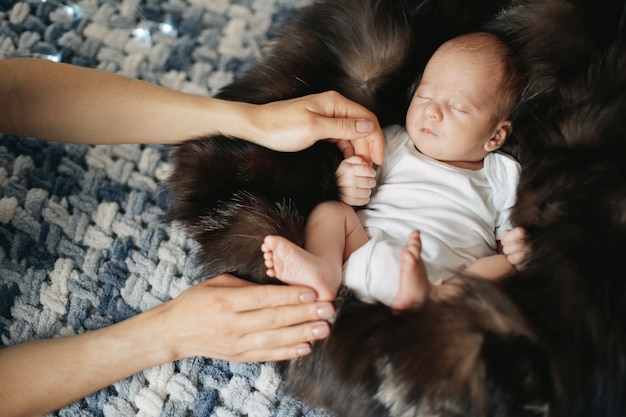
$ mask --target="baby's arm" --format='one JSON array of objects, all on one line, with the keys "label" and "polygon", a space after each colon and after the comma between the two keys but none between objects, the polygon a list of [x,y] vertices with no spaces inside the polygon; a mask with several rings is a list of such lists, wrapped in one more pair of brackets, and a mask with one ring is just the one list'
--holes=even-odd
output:
[{"label": "baby's arm", "polygon": [[478,260],[463,271],[465,273],[489,279],[496,279],[511,275],[519,268],[525,259],[528,251],[527,233],[524,228],[518,227],[503,232],[502,236],[502,240],[498,242],[498,254],[482,258]]},{"label": "baby's arm", "polygon": [[479,259],[463,271],[463,274],[471,275],[482,278],[495,280],[501,278],[511,275],[515,272],[515,268],[507,259],[506,255],[502,254],[497,254],[495,255],[489,256]]},{"label": "baby's arm", "polygon": [[336,171],[336,175],[339,188],[341,201],[351,206],[365,206],[369,201],[372,189],[375,187],[376,183],[375,179],[376,175],[376,171],[365,160],[358,156],[353,156],[342,161]]}]

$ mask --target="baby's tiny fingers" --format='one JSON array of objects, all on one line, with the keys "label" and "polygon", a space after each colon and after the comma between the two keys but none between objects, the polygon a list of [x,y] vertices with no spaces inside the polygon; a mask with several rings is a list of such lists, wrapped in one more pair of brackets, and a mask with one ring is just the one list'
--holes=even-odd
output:
[{"label": "baby's tiny fingers", "polygon": [[508,230],[504,231],[502,237],[502,242],[507,241],[509,242],[517,240],[523,240],[527,238],[527,230],[521,227],[515,227],[515,228]]},{"label": "baby's tiny fingers", "polygon": [[507,256],[507,261],[512,265],[517,266],[523,262],[524,258],[524,253],[520,252],[516,252]]},{"label": "baby's tiny fingers", "polygon": [[373,178],[365,177],[356,177],[355,179],[355,183],[356,187],[369,190],[375,187],[376,186],[376,182]]},{"label": "baby's tiny fingers", "polygon": [[359,177],[364,177],[373,178],[376,176],[376,172],[374,168],[373,168],[368,165],[354,165],[352,168],[355,175]]},{"label": "baby's tiny fingers", "polygon": [[524,252],[528,250],[527,245],[525,242],[521,241],[517,241],[515,242],[509,243],[502,246],[502,250],[505,255],[509,255],[518,252]]}]

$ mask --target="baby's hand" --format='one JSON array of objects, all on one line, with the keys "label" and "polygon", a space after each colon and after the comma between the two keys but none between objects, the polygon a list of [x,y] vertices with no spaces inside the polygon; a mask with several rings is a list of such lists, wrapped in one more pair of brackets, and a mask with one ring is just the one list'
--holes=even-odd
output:
[{"label": "baby's hand", "polygon": [[502,251],[504,255],[506,255],[508,262],[518,268],[525,259],[529,248],[527,238],[528,238],[526,230],[520,226],[512,229],[504,231],[501,238]]},{"label": "baby's hand", "polygon": [[358,156],[353,156],[342,161],[337,169],[336,174],[340,193],[340,197],[343,202],[352,206],[365,206],[369,201],[372,189],[376,184],[375,178],[376,172],[364,159]]}]

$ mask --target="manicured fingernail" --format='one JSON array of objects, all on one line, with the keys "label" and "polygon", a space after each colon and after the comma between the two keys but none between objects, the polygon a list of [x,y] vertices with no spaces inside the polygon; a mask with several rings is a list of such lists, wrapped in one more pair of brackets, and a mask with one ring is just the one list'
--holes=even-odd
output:
[{"label": "manicured fingernail", "polygon": [[310,292],[305,292],[300,294],[300,301],[303,303],[310,303],[315,301],[317,297],[315,293],[308,291]]},{"label": "manicured fingernail", "polygon": [[319,307],[318,307],[316,311],[319,318],[322,319],[329,319],[333,317],[335,313],[335,311],[333,307],[329,305],[324,305]]},{"label": "manicured fingernail", "polygon": [[369,133],[373,131],[374,129],[374,123],[368,120],[359,120],[357,121],[356,122],[356,131],[359,133]]},{"label": "manicured fingernail", "polygon": [[311,348],[309,344],[298,347],[296,350],[297,355],[302,356],[306,355],[310,353],[311,353]]},{"label": "manicured fingernail", "polygon": [[314,327],[312,330],[312,334],[316,337],[324,337],[328,336],[329,332],[329,327],[326,325],[321,325]]}]

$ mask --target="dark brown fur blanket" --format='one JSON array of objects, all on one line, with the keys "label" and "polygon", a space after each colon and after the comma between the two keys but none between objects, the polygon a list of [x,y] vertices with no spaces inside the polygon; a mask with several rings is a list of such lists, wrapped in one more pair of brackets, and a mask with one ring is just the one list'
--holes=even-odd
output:
[{"label": "dark brown fur blanket", "polygon": [[[386,307],[343,298],[330,338],[315,345],[313,355],[287,365],[287,387],[310,401],[328,407],[341,416],[626,416],[626,278],[621,257],[626,254],[626,14],[625,1],[547,0],[469,2],[461,0],[322,0],[298,12],[273,42],[266,58],[221,93],[219,97],[258,103],[334,89],[374,110],[383,124],[403,121],[411,84],[437,46],[455,34],[478,29],[496,32],[512,46],[524,70],[527,84],[516,113],[510,151],[521,159],[523,170],[512,221],[530,232],[531,252],[522,272],[497,284],[466,277],[463,296],[444,302],[428,302],[418,310],[397,314]],[[333,174],[341,156],[333,144],[321,143],[301,153],[281,154],[232,138],[214,137],[195,140],[178,147],[172,155],[175,172],[169,184],[173,205],[168,218],[181,223],[200,244],[198,260],[206,276],[228,272],[259,282],[267,282],[260,256],[260,240],[268,233],[278,233],[300,243],[305,219],[315,203],[338,196]]]}]

